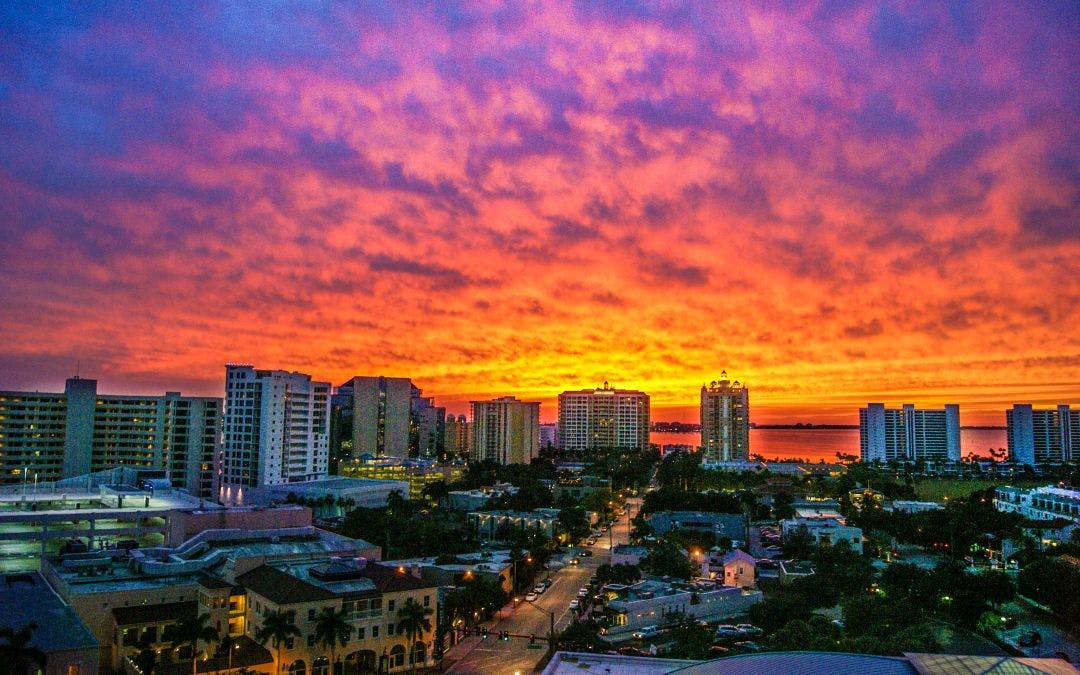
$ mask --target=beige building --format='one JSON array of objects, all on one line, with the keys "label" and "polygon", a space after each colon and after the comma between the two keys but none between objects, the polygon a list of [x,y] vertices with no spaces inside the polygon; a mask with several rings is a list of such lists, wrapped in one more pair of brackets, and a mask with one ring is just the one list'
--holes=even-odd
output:
[{"label": "beige building", "polygon": [[609,448],[629,449],[643,451],[649,449],[650,399],[648,395],[639,391],[612,388],[606,381],[602,388],[564,392],[558,396],[559,416],[557,430],[558,446],[564,450],[591,450]]},{"label": "beige building", "polygon": [[747,460],[749,456],[749,432],[750,426],[748,389],[738,381],[731,382],[728,378],[726,371],[722,371],[720,380],[711,382],[701,388],[700,409],[701,442],[704,464],[711,465],[734,460]]},{"label": "beige building", "polygon": [[528,464],[539,454],[539,415],[540,403],[520,401],[514,397],[503,397],[488,401],[472,401],[472,458],[478,461],[492,460],[500,464]]},{"label": "beige building", "polygon": [[32,492],[35,483],[70,478],[119,466],[160,472],[174,486],[200,496],[213,495],[214,462],[219,450],[222,416],[222,402],[220,398],[182,396],[175,391],[159,396],[98,394],[96,380],[75,377],[67,380],[63,393],[0,391],[0,483],[20,484]]}]

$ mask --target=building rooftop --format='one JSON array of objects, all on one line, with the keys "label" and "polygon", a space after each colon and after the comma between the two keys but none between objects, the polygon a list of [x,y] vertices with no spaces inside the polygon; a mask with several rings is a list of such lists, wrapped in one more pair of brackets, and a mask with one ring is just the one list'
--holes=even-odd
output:
[{"label": "building rooftop", "polygon": [[362,559],[331,558],[317,561],[280,562],[272,565],[263,565],[238,577],[238,583],[278,604],[289,604],[332,599],[342,597],[360,597],[380,595],[387,592],[396,592],[432,588],[432,585],[414,576],[404,567],[393,568]]},{"label": "building rooftop", "polygon": [[38,572],[5,575],[0,591],[0,616],[4,625],[18,629],[32,622],[37,625],[31,636],[30,644],[47,653],[56,651],[98,648],[98,642],[72,609],[63,603]]}]

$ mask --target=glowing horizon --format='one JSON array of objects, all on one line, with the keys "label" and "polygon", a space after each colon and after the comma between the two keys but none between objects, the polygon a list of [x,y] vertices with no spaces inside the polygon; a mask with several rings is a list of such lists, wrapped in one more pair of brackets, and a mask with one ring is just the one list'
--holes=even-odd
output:
[{"label": "glowing horizon", "polygon": [[695,421],[699,387],[724,371],[749,385],[754,422],[853,423],[865,403],[960,404],[963,425],[1001,424],[1013,402],[1080,405],[1080,8],[1072,4],[835,2],[725,5],[689,0],[439,4],[430,13],[403,2],[344,10],[241,2],[182,7],[10,7],[0,10],[0,285],[0,389],[58,390],[77,367],[106,393],[222,394],[225,362],[301,371],[337,385],[354,375],[406,376],[456,414],[471,400],[510,395],[542,402],[542,419],[551,421],[558,392],[610,383],[650,393],[654,420]]}]

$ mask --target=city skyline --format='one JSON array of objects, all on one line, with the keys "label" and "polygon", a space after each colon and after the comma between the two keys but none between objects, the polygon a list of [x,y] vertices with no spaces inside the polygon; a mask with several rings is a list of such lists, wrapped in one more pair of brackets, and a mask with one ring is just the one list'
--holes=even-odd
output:
[{"label": "city skyline", "polygon": [[6,8],[0,16],[0,216],[5,236],[0,238],[0,390],[57,390],[76,371],[98,380],[101,391],[223,397],[222,363],[242,360],[340,383],[359,373],[411,378],[456,415],[472,401],[508,396],[541,403],[542,422],[555,419],[557,393],[604,382],[649,393],[656,420],[696,421],[698,389],[725,369],[754,389],[754,422],[857,423],[858,409],[869,401],[930,407],[959,402],[965,424],[1001,424],[1010,405],[1080,403],[1080,49],[1080,12],[1074,3],[1009,4],[780,3],[606,2],[441,5],[431,12],[402,3],[350,13],[238,3],[160,10],[109,3],[72,9]]}]

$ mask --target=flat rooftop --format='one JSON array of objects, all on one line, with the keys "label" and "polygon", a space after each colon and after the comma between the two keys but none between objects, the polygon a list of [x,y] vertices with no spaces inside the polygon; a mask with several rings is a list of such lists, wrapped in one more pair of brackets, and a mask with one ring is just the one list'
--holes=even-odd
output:
[{"label": "flat rooftop", "polygon": [[18,629],[33,621],[37,626],[32,635],[30,644],[47,653],[55,651],[97,648],[98,642],[72,609],[63,603],[38,572],[5,575],[0,586],[0,613],[4,625]]}]

